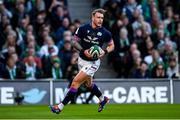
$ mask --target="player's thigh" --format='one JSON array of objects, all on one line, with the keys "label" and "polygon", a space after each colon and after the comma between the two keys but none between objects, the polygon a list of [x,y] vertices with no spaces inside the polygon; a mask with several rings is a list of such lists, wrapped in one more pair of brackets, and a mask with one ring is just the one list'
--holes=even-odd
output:
[{"label": "player's thigh", "polygon": [[86,81],[89,77],[90,76],[85,73],[86,72],[80,71],[75,77],[72,82],[71,87],[78,89],[80,85]]}]

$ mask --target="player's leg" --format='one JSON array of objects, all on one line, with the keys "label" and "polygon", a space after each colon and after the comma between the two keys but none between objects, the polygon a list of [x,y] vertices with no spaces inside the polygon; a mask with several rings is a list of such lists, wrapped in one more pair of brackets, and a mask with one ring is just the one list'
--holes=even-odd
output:
[{"label": "player's leg", "polygon": [[102,95],[102,93],[98,88],[96,84],[92,83],[92,78],[93,77],[89,78],[89,80],[85,82],[85,84],[91,92],[91,94],[96,95],[98,98],[100,102],[99,105],[98,112],[101,112],[104,108],[105,105],[109,102],[109,98],[105,96]]},{"label": "player's leg", "polygon": [[68,104],[70,100],[74,99],[75,96],[79,87],[84,81],[85,80],[86,80],[88,76],[85,72],[81,71],[75,76],[75,79],[74,77],[73,81],[68,92],[63,100],[60,104],[52,106],[50,106],[52,112],[59,114],[62,110],[64,106]]},{"label": "player's leg", "polygon": [[87,72],[86,72],[89,76],[86,81],[85,84],[87,87],[91,92],[91,93],[96,95],[100,101],[100,102],[104,100],[104,97],[101,92],[96,85],[97,84],[92,84],[93,77],[95,73],[99,68],[100,64],[100,60],[96,60],[98,61],[91,62],[91,63]]},{"label": "player's leg", "polygon": [[96,96],[99,100],[100,102],[104,100],[104,98],[101,92],[98,88],[96,84],[92,83],[92,78],[90,75],[87,80],[86,80],[84,84],[85,84],[88,89],[92,94],[96,95]]},{"label": "player's leg", "polygon": [[76,76],[73,81],[67,94],[63,101],[62,100],[63,105],[69,104],[67,103],[72,99],[73,99],[76,94],[79,87],[87,78],[88,76],[85,72],[81,71],[76,75]]}]

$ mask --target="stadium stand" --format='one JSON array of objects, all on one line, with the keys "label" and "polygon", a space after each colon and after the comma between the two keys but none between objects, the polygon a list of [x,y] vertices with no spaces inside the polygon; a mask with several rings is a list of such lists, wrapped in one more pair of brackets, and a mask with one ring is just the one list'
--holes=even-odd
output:
[{"label": "stadium stand", "polygon": [[[101,0],[98,4],[93,1],[88,0],[87,3],[83,2],[79,5],[84,5],[87,7],[81,7],[77,13],[68,5],[72,5],[73,0],[0,0],[0,78],[5,79],[11,79],[22,78],[28,80],[34,80],[48,78],[69,78],[70,70],[77,59],[77,51],[71,47],[70,42],[76,29],[88,19],[85,18],[91,16],[83,16],[84,9],[86,8],[86,12],[90,12],[96,7],[101,7],[107,10],[106,17],[104,21],[104,26],[112,32],[115,45],[115,51],[113,52],[105,59],[101,69],[97,76],[98,77],[131,78],[176,78],[180,77],[179,73],[180,39],[180,2],[175,0]],[[58,70],[56,71],[53,66],[58,62]],[[78,3],[73,3],[76,8]],[[106,74],[112,74],[107,77]]]}]

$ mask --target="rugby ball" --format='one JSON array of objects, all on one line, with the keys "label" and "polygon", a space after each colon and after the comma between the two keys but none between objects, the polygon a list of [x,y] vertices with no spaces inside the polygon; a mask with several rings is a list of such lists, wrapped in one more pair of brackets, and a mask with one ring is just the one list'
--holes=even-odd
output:
[{"label": "rugby ball", "polygon": [[96,59],[101,55],[102,51],[101,47],[97,46],[99,45],[95,45],[91,47],[88,52],[89,52],[90,55],[95,59]]}]

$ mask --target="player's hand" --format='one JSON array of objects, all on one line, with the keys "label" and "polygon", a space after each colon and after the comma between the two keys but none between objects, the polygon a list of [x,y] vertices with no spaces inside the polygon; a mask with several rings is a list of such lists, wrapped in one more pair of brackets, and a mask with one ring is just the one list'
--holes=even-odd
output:
[{"label": "player's hand", "polygon": [[84,55],[89,58],[92,58],[92,56],[89,52],[89,49],[85,49],[87,50],[84,50]]},{"label": "player's hand", "polygon": [[101,58],[107,54],[108,53],[107,50],[103,50],[102,48],[100,56],[98,57]]},{"label": "player's hand", "polygon": [[101,58],[105,55],[105,51],[103,50],[101,50],[101,54],[100,54],[99,58]]}]

